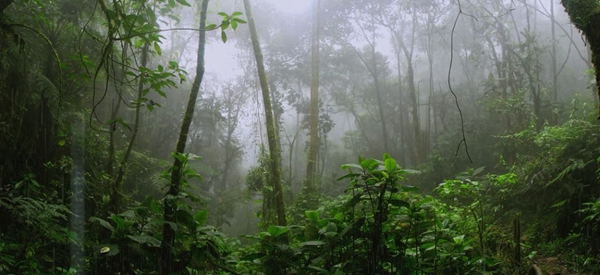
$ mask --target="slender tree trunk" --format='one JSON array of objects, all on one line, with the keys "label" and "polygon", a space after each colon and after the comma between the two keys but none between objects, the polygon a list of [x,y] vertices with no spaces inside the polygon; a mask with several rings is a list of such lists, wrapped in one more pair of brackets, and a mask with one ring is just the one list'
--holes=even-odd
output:
[{"label": "slender tree trunk", "polygon": [[312,70],[311,83],[310,114],[310,135],[309,150],[307,170],[307,177],[305,182],[307,189],[311,189],[316,186],[317,158],[319,147],[318,123],[319,113],[319,93],[318,95],[319,87],[319,54],[320,50],[319,31],[320,15],[319,17],[320,0],[317,0],[315,10],[315,20],[313,24],[312,43],[311,70]]},{"label": "slender tree trunk", "polygon": [[408,138],[406,136],[405,125],[406,115],[404,99],[403,84],[401,62],[401,49],[399,43],[399,39],[396,34],[393,28],[389,28],[391,34],[394,39],[392,39],[392,42],[397,63],[398,92],[399,106],[399,119],[400,141],[400,154],[403,156],[401,160],[401,166],[406,166],[409,162],[409,154],[407,154],[405,150],[407,147],[410,148],[407,143]]},{"label": "slender tree trunk", "polygon": [[417,167],[422,161],[422,138],[420,124],[419,112],[419,108],[417,98],[417,93],[414,78],[414,73],[412,61],[412,55],[405,51],[407,60],[407,64],[408,68],[407,73],[408,86],[409,90],[409,95],[412,105],[411,111],[413,124],[414,146],[414,152],[413,150],[414,157],[413,161]]},{"label": "slender tree trunk", "polygon": [[[121,103],[120,97],[118,94],[117,96],[113,95],[114,97],[111,104],[111,110],[110,121],[113,122],[108,125],[109,129],[109,147],[107,167],[106,168],[108,175],[113,176],[115,159],[115,135],[117,127],[117,123],[116,121],[120,107]],[[122,68],[121,75],[124,79],[126,76],[126,62],[128,50],[128,44],[124,44],[121,61],[122,61]],[[126,85],[122,84],[120,93],[123,94]],[[115,97],[117,102],[115,107]],[[123,80],[122,83],[126,83]]]},{"label": "slender tree trunk", "polygon": [[[136,101],[137,102],[135,114],[135,119],[129,143],[122,159],[117,173],[111,186],[111,196],[109,204],[109,209],[114,213],[119,213],[121,209],[121,193],[122,183],[128,161],[139,130],[141,104],[139,104],[139,100],[143,95],[144,86],[143,81],[144,76],[141,73],[139,80]],[[144,67],[148,64],[148,54],[149,44],[147,43],[142,47],[141,60],[141,66]]]},{"label": "slender tree trunk", "polygon": [[244,0],[244,4],[246,12],[257,66],[262,93],[266,120],[267,136],[269,145],[270,165],[272,176],[272,180],[278,225],[283,226],[287,226],[281,181],[281,165],[278,141],[278,134],[276,131],[273,109],[272,108],[268,83],[266,76],[262,52],[261,51],[255,24],[249,0]]},{"label": "slender tree trunk", "polygon": [[557,58],[556,54],[557,52],[556,45],[557,41],[555,41],[556,37],[556,33],[555,14],[554,0],[550,0],[551,22],[551,30],[552,44],[551,48],[552,66],[552,80],[553,84],[552,89],[552,96],[553,100],[551,106],[551,116],[552,122],[551,120],[552,125],[557,125],[558,121],[558,114],[554,110],[558,103],[558,79],[557,62]]},{"label": "slender tree trunk", "polygon": [[381,122],[382,130],[382,134],[384,149],[385,153],[389,153],[388,141],[387,126],[386,119],[384,113],[383,99],[382,98],[377,68],[376,55],[375,48],[375,44],[373,44],[371,50],[372,48],[372,60],[373,72],[372,70],[374,80],[376,96],[378,107],[378,111]]},{"label": "slender tree trunk", "polygon": [[[183,169],[182,164],[179,158],[175,158],[171,175],[171,180],[164,205],[164,212],[163,217],[164,221],[163,230],[163,239],[161,244],[160,269],[160,274],[165,275],[173,273],[173,269],[177,264],[173,256],[173,248],[175,236],[174,229],[167,223],[172,223],[176,222],[175,216],[176,208],[176,201],[170,198],[178,196],[180,192],[181,174]],[[199,29],[199,36],[196,73],[184,115],[178,140],[176,145],[175,154],[183,154],[185,149],[190,127],[194,113],[196,102],[205,71],[204,62],[206,35],[205,31],[208,5],[209,0],[203,0],[201,5]]]},{"label": "slender tree trunk", "polygon": [[431,13],[428,18],[427,27],[427,54],[429,69],[429,96],[428,100],[427,123],[427,130],[426,139],[424,140],[423,149],[425,156],[429,153],[430,148],[430,144],[432,140],[431,120],[432,110],[432,102],[434,91],[433,66],[434,61],[433,52],[432,30],[433,26]]}]

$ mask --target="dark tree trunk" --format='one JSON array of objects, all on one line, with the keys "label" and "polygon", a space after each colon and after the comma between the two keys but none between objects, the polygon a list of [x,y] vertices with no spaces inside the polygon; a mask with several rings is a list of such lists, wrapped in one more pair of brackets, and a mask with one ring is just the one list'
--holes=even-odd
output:
[{"label": "dark tree trunk", "polygon": [[[598,8],[600,5],[597,1],[579,0],[561,0],[561,4],[565,7],[565,11],[569,16],[572,22],[584,35],[590,47],[592,55],[592,61],[595,71],[596,86],[598,98],[600,98],[600,78],[600,12]],[[600,119],[600,104],[598,108],[599,114],[598,119]]]},{"label": "dark tree trunk", "polygon": [[[177,264],[173,254],[173,249],[175,234],[174,230],[168,223],[175,223],[176,202],[168,198],[171,197],[176,197],[180,194],[181,174],[183,169],[182,164],[179,158],[175,158],[171,175],[171,180],[167,196],[164,201],[164,212],[163,239],[161,244],[160,271],[162,275],[172,274],[174,268]],[[205,31],[208,5],[209,0],[203,0],[201,5],[198,46],[196,75],[192,87],[184,115],[180,132],[175,151],[176,154],[183,154],[185,149],[190,127],[194,113],[197,99],[205,71],[204,62],[206,35]]]}]

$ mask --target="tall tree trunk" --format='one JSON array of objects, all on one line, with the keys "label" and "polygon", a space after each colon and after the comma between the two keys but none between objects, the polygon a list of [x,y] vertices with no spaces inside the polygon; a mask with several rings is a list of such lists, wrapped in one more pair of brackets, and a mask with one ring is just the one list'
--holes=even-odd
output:
[{"label": "tall tree trunk", "polygon": [[260,84],[262,91],[263,103],[265,110],[265,114],[267,134],[269,148],[270,164],[272,175],[272,181],[277,217],[278,226],[286,226],[287,224],[285,213],[285,208],[283,198],[283,194],[281,182],[281,165],[278,141],[278,134],[276,131],[273,109],[271,103],[269,88],[264,65],[263,56],[261,51],[255,24],[249,0],[244,0],[244,4],[247,16],[256,62]]},{"label": "tall tree trunk", "polygon": [[386,119],[384,113],[384,109],[382,96],[382,92],[380,86],[378,73],[377,68],[376,56],[375,47],[374,43],[371,48],[372,52],[372,60],[373,72],[372,70],[374,80],[376,96],[378,108],[379,117],[381,121],[382,131],[382,136],[385,153],[389,153],[388,141],[387,126]]},{"label": "tall tree trunk", "polygon": [[[109,204],[109,210],[116,214],[120,212],[122,206],[121,203],[121,191],[122,183],[128,161],[139,129],[139,124],[141,104],[139,102],[140,97],[142,99],[144,86],[143,81],[144,76],[140,73],[136,102],[138,102],[136,106],[134,126],[131,135],[130,140],[120,164],[119,163],[119,168],[111,186],[111,196]],[[141,66],[146,67],[148,60],[148,56],[149,44],[147,43],[142,47]]]},{"label": "tall tree trunk", "polygon": [[554,110],[558,105],[558,80],[557,59],[557,55],[556,57],[557,52],[556,45],[557,41],[555,41],[556,37],[556,33],[555,14],[554,0],[551,0],[550,3],[551,29],[552,44],[551,48],[552,66],[552,80],[553,84],[552,89],[552,98],[553,98],[551,106],[551,125],[557,125],[558,121],[558,114]]},{"label": "tall tree trunk", "polygon": [[403,82],[402,70],[401,61],[401,49],[399,44],[400,40],[396,37],[396,33],[394,29],[390,27],[388,27],[393,39],[392,40],[393,47],[397,63],[398,92],[399,106],[399,119],[400,141],[400,146],[399,151],[402,157],[400,161],[401,166],[405,167],[409,162],[409,154],[405,150],[412,147],[408,143],[409,137],[408,139],[405,130],[406,110],[404,101]]},{"label": "tall tree trunk", "polygon": [[[597,1],[569,0],[561,0],[561,4],[565,7],[565,11],[569,16],[572,22],[585,36],[591,50],[592,56],[592,62],[594,66],[595,72],[597,94],[600,99],[600,17],[600,11],[598,8],[600,5]],[[599,114],[598,119],[600,119],[600,104],[598,107]]]},{"label": "tall tree trunk", "polygon": [[311,189],[315,187],[316,183],[317,158],[319,147],[318,123],[319,113],[319,96],[318,92],[319,88],[319,56],[320,50],[319,31],[320,17],[319,13],[320,5],[320,0],[317,0],[315,10],[315,20],[313,24],[312,43],[311,70],[312,70],[311,81],[310,113],[310,135],[309,150],[307,172],[306,185],[307,189]]},{"label": "tall tree trunk", "polygon": [[[169,223],[175,223],[176,201],[168,199],[171,197],[176,197],[180,194],[181,174],[183,169],[182,164],[179,158],[175,158],[171,175],[171,180],[164,205],[164,212],[163,217],[164,221],[163,230],[163,239],[161,245],[160,270],[160,274],[164,275],[173,273],[173,269],[176,265],[172,250],[174,243],[175,232]],[[184,153],[190,127],[194,113],[196,102],[205,71],[204,62],[206,35],[205,31],[208,5],[209,0],[203,0],[201,5],[199,29],[199,33],[196,75],[192,87],[184,115],[178,140],[176,145],[175,154],[182,154]]]},{"label": "tall tree trunk", "polygon": [[[120,97],[124,94],[125,88],[125,83],[124,79],[126,78],[126,63],[129,44],[124,43],[123,45],[121,62],[122,61],[121,71],[120,74],[123,79],[122,83],[120,86],[120,92],[117,88],[117,95],[112,95],[114,96],[112,100],[111,107],[110,122],[108,126],[109,128],[109,145],[108,160],[106,170],[108,174],[112,177],[113,175],[115,161],[115,135],[117,128],[117,123],[116,121],[120,107],[121,103]],[[115,99],[116,101],[116,107],[115,104]]]}]

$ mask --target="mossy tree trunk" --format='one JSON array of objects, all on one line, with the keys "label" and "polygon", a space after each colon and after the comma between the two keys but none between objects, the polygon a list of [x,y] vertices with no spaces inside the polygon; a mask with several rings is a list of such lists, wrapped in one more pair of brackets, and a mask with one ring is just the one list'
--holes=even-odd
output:
[{"label": "mossy tree trunk", "polygon": [[[596,0],[561,0],[561,4],[565,7],[565,11],[569,16],[571,21],[584,35],[590,47],[592,55],[592,63],[594,67],[596,83],[600,83],[600,1]],[[597,94],[600,99],[600,85],[596,85]],[[600,119],[600,104],[599,107],[599,115],[598,119]]]},{"label": "mossy tree trunk", "polygon": [[270,97],[269,86],[266,76],[262,52],[261,51],[255,24],[249,0],[244,0],[244,4],[247,16],[256,61],[260,84],[262,91],[263,103],[265,110],[266,123],[269,152],[271,175],[271,180],[277,216],[277,222],[279,226],[286,226],[287,224],[285,213],[285,208],[283,200],[283,192],[281,182],[281,165],[278,141],[278,134],[276,130],[274,115]]},{"label": "mossy tree trunk", "polygon": [[[165,201],[163,218],[165,222],[163,226],[163,239],[161,245],[161,253],[160,274],[173,274],[173,269],[176,265],[176,259],[173,257],[172,250],[174,244],[175,232],[170,224],[175,223],[176,202],[168,198],[176,198],[180,192],[181,177],[183,168],[180,158],[175,158],[171,175],[171,180]],[[179,136],[176,146],[175,154],[183,154],[185,150],[187,140],[190,127],[194,113],[197,99],[205,70],[204,63],[204,59],[206,39],[206,30],[205,32],[208,4],[209,0],[203,0],[201,6],[199,30],[199,42],[198,46],[196,74],[185,111]]]}]

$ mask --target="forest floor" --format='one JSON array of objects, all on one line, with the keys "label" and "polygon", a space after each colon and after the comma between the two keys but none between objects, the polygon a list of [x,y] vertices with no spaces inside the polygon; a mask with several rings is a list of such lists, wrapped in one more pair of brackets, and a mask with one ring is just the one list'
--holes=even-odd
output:
[{"label": "forest floor", "polygon": [[548,274],[551,275],[557,274],[564,275],[586,275],[588,274],[575,272],[570,270],[567,265],[555,257],[541,257],[535,259],[534,262],[539,266],[542,271],[544,275]]}]

